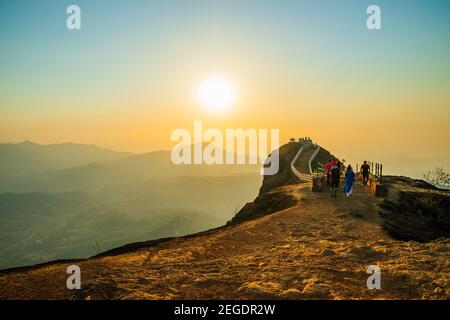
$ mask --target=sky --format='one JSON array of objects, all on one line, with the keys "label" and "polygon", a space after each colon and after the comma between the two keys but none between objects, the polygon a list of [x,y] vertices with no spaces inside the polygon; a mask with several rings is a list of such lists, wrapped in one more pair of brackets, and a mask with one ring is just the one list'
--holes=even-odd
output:
[{"label": "sky", "polygon": [[[0,0],[0,142],[17,142],[28,140],[44,144],[67,142],[89,143],[122,151],[143,152],[172,148],[171,133],[178,128],[192,129],[195,120],[202,120],[205,128],[279,129],[282,144],[292,137],[309,136],[335,154],[355,163],[365,159],[384,162],[388,172],[417,176],[435,166],[450,167],[450,1],[400,0],[315,0],[236,0],[216,1],[194,0],[114,0],[64,1]],[[222,76],[231,81],[237,90],[236,103],[226,112],[212,113],[199,104],[195,94],[198,84],[212,76]],[[373,3],[381,8],[382,30],[368,30],[366,9]],[[81,9],[81,30],[68,30],[66,7],[76,3]]]}]

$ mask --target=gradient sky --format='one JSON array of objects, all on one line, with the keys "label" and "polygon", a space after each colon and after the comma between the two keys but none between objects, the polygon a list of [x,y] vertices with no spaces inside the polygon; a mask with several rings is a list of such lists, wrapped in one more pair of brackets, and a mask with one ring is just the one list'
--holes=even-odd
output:
[{"label": "gradient sky", "polygon": [[[383,161],[400,174],[403,165],[412,176],[437,164],[450,169],[450,1],[402,0],[379,1],[351,0],[340,1],[226,0],[221,1],[181,0],[136,1],[131,0],[47,1],[0,0],[0,142],[16,142],[30,140],[41,143],[72,142],[95,144],[118,150],[140,152],[171,148],[170,133],[177,128],[192,128],[194,120],[202,120],[207,128],[279,128],[282,140],[307,135],[336,154],[356,162],[366,158]],[[232,80],[239,91],[238,101],[228,113],[219,115],[209,113],[197,103],[194,92],[199,83],[212,75],[222,75]],[[371,4],[380,5],[382,14],[382,31],[369,31],[366,27],[366,8]],[[82,31],[66,30],[66,7],[78,3],[82,13]]]}]

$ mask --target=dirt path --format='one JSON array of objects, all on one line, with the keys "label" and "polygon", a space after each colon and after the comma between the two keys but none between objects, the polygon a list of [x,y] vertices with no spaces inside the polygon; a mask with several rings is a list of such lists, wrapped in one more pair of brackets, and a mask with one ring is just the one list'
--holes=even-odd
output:
[{"label": "dirt path", "polygon": [[[409,299],[450,298],[450,246],[447,239],[425,243],[395,241],[389,238],[382,230],[376,208],[379,200],[358,184],[353,195],[349,200],[341,192],[336,200],[325,193],[317,194],[309,191],[309,185],[282,187],[286,191],[294,194],[300,200],[296,206],[256,220],[225,228],[209,235],[203,235],[188,239],[176,239],[134,252],[115,256],[99,258],[78,262],[82,273],[82,290],[71,291],[66,288],[66,267],[71,263],[57,263],[25,271],[0,275],[0,298],[11,298],[56,299],[63,298],[94,299],[314,299],[380,298]],[[368,290],[366,286],[367,266],[375,264],[381,268],[381,290]]]}]

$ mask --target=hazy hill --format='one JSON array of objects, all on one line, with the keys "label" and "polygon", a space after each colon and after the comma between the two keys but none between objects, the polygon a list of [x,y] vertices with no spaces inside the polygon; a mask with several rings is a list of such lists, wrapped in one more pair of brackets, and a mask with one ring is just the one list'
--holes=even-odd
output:
[{"label": "hazy hill", "polygon": [[66,168],[41,171],[35,171],[8,179],[0,179],[0,192],[46,192],[53,193],[73,191],[94,191],[112,185],[133,183],[150,179],[157,179],[190,176],[204,177],[211,176],[225,176],[246,173],[259,174],[260,165],[174,165],[171,160],[170,151],[157,151],[149,153],[124,157],[121,153],[120,160],[97,163],[92,163]]},{"label": "hazy hill", "polygon": [[23,176],[38,172],[84,165],[95,162],[100,163],[105,163],[122,159],[133,154],[130,153],[118,152],[98,147],[93,145],[89,145],[70,143],[43,145],[38,144],[27,141],[22,143],[12,144],[0,144],[0,182],[14,177]]},{"label": "hazy hill", "polygon": [[30,218],[36,215],[38,219],[45,215],[49,216],[91,204],[93,202],[93,198],[89,194],[81,192],[72,192],[68,193],[55,194],[35,193],[10,193],[0,194],[0,218],[5,219]]},{"label": "hazy hill", "polygon": [[28,142],[19,144],[0,144],[0,150],[7,158],[0,158],[1,164],[6,176],[0,179],[0,268],[43,262],[53,259],[80,257],[87,257],[100,251],[135,241],[181,235],[208,229],[224,224],[247,202],[255,197],[261,178],[258,165],[212,166],[177,166],[172,164],[169,151],[159,151],[136,155],[111,151],[88,145],[66,144],[44,146]]},{"label": "hazy hill", "polygon": [[54,259],[81,257],[88,257],[102,250],[107,250],[130,242],[172,236],[179,236],[212,228],[224,224],[247,202],[255,196],[262,178],[258,175],[236,175],[225,177],[185,177],[149,180],[130,184],[112,185],[95,192],[72,192],[52,194],[38,193],[12,193],[0,194],[0,269],[10,267],[43,262]]}]

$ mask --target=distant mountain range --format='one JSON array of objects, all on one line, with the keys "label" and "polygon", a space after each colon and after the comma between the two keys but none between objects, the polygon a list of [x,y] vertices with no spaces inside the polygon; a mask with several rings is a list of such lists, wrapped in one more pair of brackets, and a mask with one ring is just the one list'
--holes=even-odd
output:
[{"label": "distant mountain range", "polygon": [[92,162],[101,163],[105,163],[125,158],[133,155],[132,153],[118,152],[91,145],[68,143],[43,145],[27,141],[22,143],[12,144],[0,144],[0,178],[3,179],[44,171],[85,165]]},{"label": "distant mountain range", "polygon": [[18,144],[0,144],[0,192],[47,192],[54,193],[85,190],[93,191],[114,184],[132,183],[149,179],[188,176],[226,176],[235,174],[250,173],[259,173],[259,165],[175,165],[171,162],[170,151],[158,151],[137,155],[109,150],[89,145],[72,144],[42,145],[26,142]]},{"label": "distant mountain range", "polygon": [[169,151],[158,151],[138,155],[109,150],[90,145],[73,144],[41,145],[30,142],[15,144],[0,144],[0,269],[64,258],[87,257],[98,252],[131,242],[171,236],[178,236],[208,229],[224,224],[246,203],[255,197],[262,179],[257,165],[183,165],[179,166],[172,164]]}]

